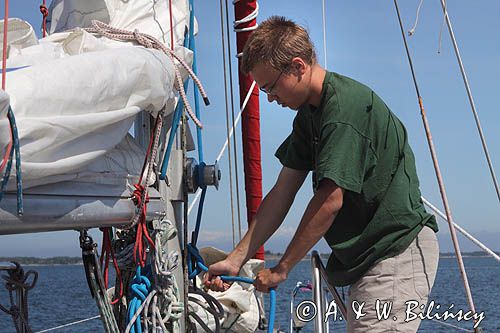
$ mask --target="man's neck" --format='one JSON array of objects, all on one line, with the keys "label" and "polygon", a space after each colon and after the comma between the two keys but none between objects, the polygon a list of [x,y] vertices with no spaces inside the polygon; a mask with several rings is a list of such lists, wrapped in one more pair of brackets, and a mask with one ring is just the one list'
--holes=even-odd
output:
[{"label": "man's neck", "polygon": [[320,103],[321,103],[323,83],[325,78],[326,72],[318,63],[311,66],[311,75],[310,88],[311,86],[310,94],[307,102],[315,107],[319,107]]}]

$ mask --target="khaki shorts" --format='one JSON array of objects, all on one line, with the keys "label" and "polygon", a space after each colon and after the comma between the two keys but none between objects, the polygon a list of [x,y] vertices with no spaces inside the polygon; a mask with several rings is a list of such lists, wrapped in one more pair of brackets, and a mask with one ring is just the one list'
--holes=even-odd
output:
[{"label": "khaki shorts", "polygon": [[437,269],[439,257],[439,249],[435,231],[425,226],[405,251],[393,257],[385,259],[371,267],[362,278],[350,286],[348,294],[349,301],[347,305],[348,314],[347,323],[347,332],[352,333],[368,332],[372,333],[383,332],[402,332],[407,333],[416,332],[421,322],[418,318],[410,321],[406,317],[406,308],[417,305],[427,304],[429,294],[433,285]]}]

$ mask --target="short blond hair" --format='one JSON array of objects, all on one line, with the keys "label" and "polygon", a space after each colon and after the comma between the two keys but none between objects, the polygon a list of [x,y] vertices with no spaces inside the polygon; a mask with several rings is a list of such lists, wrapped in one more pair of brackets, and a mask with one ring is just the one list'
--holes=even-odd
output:
[{"label": "short blond hair", "polygon": [[281,71],[287,71],[294,57],[299,57],[304,60],[307,64],[311,65],[316,62],[316,56],[313,44],[305,28],[297,24],[293,21],[281,16],[272,16],[259,24],[258,28],[252,33],[244,47],[241,65],[241,69],[244,73],[248,73],[259,63],[268,64],[275,69]]}]

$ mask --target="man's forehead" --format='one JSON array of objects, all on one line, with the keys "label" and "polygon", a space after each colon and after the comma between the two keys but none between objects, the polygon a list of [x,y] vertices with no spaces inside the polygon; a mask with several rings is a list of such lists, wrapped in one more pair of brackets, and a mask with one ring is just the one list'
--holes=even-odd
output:
[{"label": "man's forehead", "polygon": [[279,72],[275,69],[269,64],[257,63],[254,67],[250,72],[250,73],[254,79],[257,83],[264,84],[269,83],[270,80]]}]

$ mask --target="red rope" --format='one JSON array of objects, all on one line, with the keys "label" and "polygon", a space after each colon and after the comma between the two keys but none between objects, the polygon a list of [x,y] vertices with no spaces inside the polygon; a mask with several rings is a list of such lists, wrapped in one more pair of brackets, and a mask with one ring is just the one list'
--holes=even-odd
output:
[{"label": "red rope", "polygon": [[172,4],[172,0],[169,0],[169,4],[170,20],[170,30],[171,44],[170,44],[172,52],[174,49],[174,42],[173,25],[173,19]]},{"label": "red rope", "polygon": [[43,3],[44,4],[40,5],[40,11],[42,15],[43,19],[42,20],[42,25],[43,37],[46,37],[46,21],[47,17],[49,14],[49,12],[46,6],[46,0],[43,0]]},{"label": "red rope", "polygon": [[11,151],[13,147],[12,142],[13,142],[12,137],[12,130],[11,132],[11,140],[8,145],[4,156],[2,162],[0,166],[0,174],[1,174],[7,163],[9,159]]},{"label": "red rope", "polygon": [[114,251],[111,243],[110,234],[110,228],[99,228],[103,233],[103,240],[101,254],[100,262],[102,267],[104,266],[103,274],[104,278],[105,288],[108,288],[109,265],[110,257],[112,258],[113,264],[119,283],[119,296],[115,299],[111,301],[112,305],[116,304],[123,296],[123,283],[120,270],[118,266]]},{"label": "red rope", "polygon": [[[145,249],[147,245],[146,242],[150,244],[154,249],[155,247],[154,243],[149,234],[146,223],[147,205],[149,201],[149,197],[146,193],[145,201],[142,205],[142,210],[140,213],[141,215],[137,226],[136,239],[134,247],[134,262],[142,267],[146,265],[147,253]],[[133,192],[132,199],[137,207],[141,206],[142,195],[146,190],[144,186],[139,184],[135,184],[134,187],[137,189]]]}]

